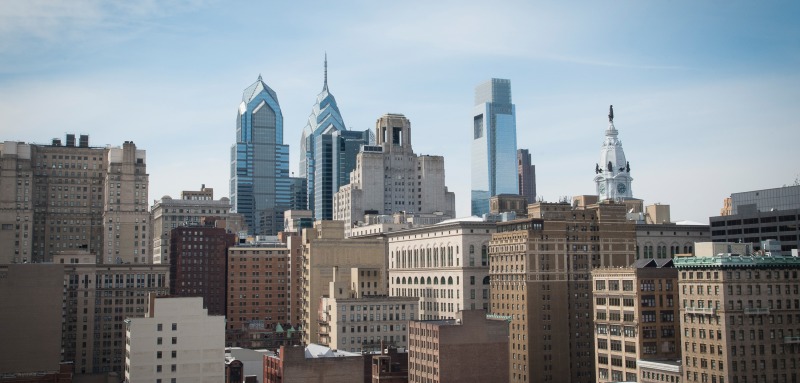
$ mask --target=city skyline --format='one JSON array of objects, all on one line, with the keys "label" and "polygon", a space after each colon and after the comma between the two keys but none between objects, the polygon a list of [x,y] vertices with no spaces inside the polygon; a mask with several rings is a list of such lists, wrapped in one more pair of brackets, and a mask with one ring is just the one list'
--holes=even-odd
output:
[{"label": "city skyline", "polygon": [[[4,140],[45,143],[68,132],[91,134],[93,145],[131,140],[148,153],[151,201],[203,183],[222,192],[228,190],[229,156],[236,97],[259,73],[280,98],[284,117],[284,142],[290,145],[290,173],[298,174],[299,139],[307,117],[309,100],[319,92],[319,60],[328,51],[338,103],[350,129],[365,130],[384,112],[404,113],[415,127],[415,147],[419,153],[444,155],[449,189],[456,193],[457,216],[469,215],[469,167],[470,116],[474,86],[490,77],[509,78],[514,84],[514,103],[517,107],[517,146],[530,149],[537,172],[537,194],[552,202],[562,196],[594,193],[593,171],[604,130],[608,104],[615,105],[616,119],[628,160],[635,164],[636,198],[672,205],[674,218],[704,222],[718,214],[723,199],[734,192],[790,185],[798,175],[792,143],[800,138],[795,101],[800,98],[798,27],[792,20],[799,6],[789,2],[772,3],[767,7],[742,2],[718,4],[624,2],[576,7],[554,4],[492,6],[460,3],[384,5],[350,2],[334,10],[298,5],[252,5],[248,12],[216,1],[163,6],[147,2],[120,5],[89,2],[7,2],[0,7],[0,123]],[[264,37],[255,21],[269,14],[277,33]],[[325,16],[332,24],[309,25],[296,20]]]}]

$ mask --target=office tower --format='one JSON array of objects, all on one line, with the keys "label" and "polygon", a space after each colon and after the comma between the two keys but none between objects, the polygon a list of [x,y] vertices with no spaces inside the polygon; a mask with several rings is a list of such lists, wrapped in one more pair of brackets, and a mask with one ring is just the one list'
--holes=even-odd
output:
[{"label": "office tower", "polygon": [[236,245],[237,239],[236,235],[228,232],[223,228],[217,228],[212,225],[181,226],[171,230],[170,235],[171,240],[169,261],[170,267],[170,295],[180,297],[203,297],[203,307],[207,308],[209,314],[225,316],[227,311],[226,305],[227,259],[228,248]]},{"label": "office tower", "polygon": [[218,383],[223,381],[225,369],[224,329],[225,317],[210,315],[204,307],[202,298],[176,297],[156,297],[151,295],[146,316],[126,320],[126,352],[124,381],[128,383],[161,382],[183,382]]},{"label": "office tower", "polygon": [[179,199],[174,199],[167,195],[155,201],[151,209],[153,228],[153,263],[169,264],[170,240],[170,232],[174,229],[181,226],[199,226],[204,217],[217,217],[225,222],[225,229],[232,233],[237,233],[244,228],[243,216],[236,214],[231,214],[231,202],[226,196],[215,201],[213,190],[202,185],[199,191],[182,191]]},{"label": "office tower", "polygon": [[334,96],[329,92],[327,78],[327,55],[325,62],[325,72],[323,88],[317,98],[302,134],[300,146],[300,177],[307,179],[307,190],[308,202],[307,206],[299,206],[295,209],[307,209],[312,211],[315,220],[329,220],[333,218],[333,196],[341,187],[349,182],[349,174],[355,168],[356,157],[362,145],[373,145],[374,137],[369,130],[361,131],[347,130]]},{"label": "office tower", "polygon": [[673,362],[680,359],[681,347],[678,284],[677,272],[671,259],[643,259],[635,262],[629,267],[597,268],[592,271],[594,307],[595,351],[597,364],[596,375],[599,382],[638,381],[640,361]]},{"label": "office tower", "polygon": [[711,240],[715,242],[736,242],[751,243],[757,251],[762,241],[771,240],[778,240],[781,244],[781,251],[788,253],[800,247],[800,185],[751,191],[730,194],[730,214],[710,218],[711,232]]},{"label": "office tower", "polygon": [[376,270],[386,270],[386,242],[384,238],[367,238],[363,239],[345,238],[344,233],[344,222],[338,221],[315,221],[313,229],[304,229],[302,240],[303,271],[302,280],[303,285],[300,291],[303,296],[302,324],[304,344],[319,343],[319,321],[321,298],[329,294],[329,283],[334,280],[334,269],[337,281],[349,284],[354,277],[351,273],[352,268],[368,268]]},{"label": "office tower", "polygon": [[305,210],[308,204],[308,200],[307,179],[300,177],[289,177],[290,183],[290,206],[289,204],[291,210]]},{"label": "office tower", "polygon": [[258,235],[274,235],[283,229],[283,212],[291,207],[289,169],[289,146],[283,144],[283,119],[276,93],[266,85],[259,74],[257,81],[245,89],[238,110],[236,122],[236,142],[231,149],[231,168],[230,191],[232,211],[243,215],[248,228],[248,233]]},{"label": "office tower", "polygon": [[[696,257],[676,257],[674,263],[679,272],[680,310],[684,382],[716,382],[720,383],[769,382],[796,382],[800,373],[800,314],[798,272],[800,268],[800,259],[796,257],[772,256],[760,256],[736,250],[738,246],[751,244],[715,243],[713,247],[698,243]],[[724,247],[729,247],[729,251],[719,252]]]},{"label": "office tower", "polygon": [[419,317],[414,319],[426,320],[435,319],[452,319],[461,310],[488,309],[489,299],[489,269],[488,246],[496,227],[495,223],[465,219],[445,222],[430,226],[386,233],[389,255],[389,287],[391,296],[408,296],[420,298]]},{"label": "office tower", "polygon": [[517,155],[518,173],[519,195],[524,196],[529,204],[535,202],[536,198],[536,180],[535,165],[531,165],[531,155],[528,149],[517,149]]},{"label": "office tower", "polygon": [[517,177],[516,154],[517,156],[515,106],[512,102],[510,80],[494,78],[477,86],[475,92],[475,105],[473,113],[472,170],[471,210],[473,215],[480,216],[489,212],[489,197],[501,194],[519,194],[519,183]]},{"label": "office tower", "polygon": [[635,252],[634,224],[626,220],[626,205],[618,203],[605,203],[575,207],[568,203],[536,203],[529,205],[528,219],[497,223],[497,232],[492,237],[489,247],[491,302],[491,313],[511,317],[511,355],[509,367],[510,382],[539,382],[550,381],[595,382],[594,365],[591,270],[602,266],[619,267],[633,264]]},{"label": "office tower", "polygon": [[626,159],[622,146],[622,142],[618,139],[618,132],[615,127],[613,121],[614,117],[613,106],[610,106],[610,111],[608,117],[609,121],[609,125],[605,132],[605,139],[601,148],[600,163],[596,164],[595,173],[596,175],[594,179],[600,200],[612,199],[610,200],[620,201],[633,198],[632,193],[631,184],[633,180],[630,175],[630,167],[629,163]]},{"label": "office tower", "polygon": [[8,141],[0,144],[0,151],[4,165],[0,178],[0,226],[0,238],[4,245],[0,257],[9,262],[50,262],[55,254],[66,251],[87,250],[96,256],[100,263],[152,263],[152,258],[149,254],[149,215],[147,207],[147,194],[149,177],[146,171],[146,151],[137,149],[133,142],[126,141],[122,147],[90,147],[88,135],[81,135],[76,143],[75,134],[67,134],[65,143],[55,138],[50,145],[29,144]]},{"label": "office tower", "polygon": [[365,215],[391,214],[401,212],[416,214],[424,214],[438,212],[447,217],[455,217],[455,200],[454,193],[448,191],[445,182],[444,158],[440,156],[422,155],[414,154],[411,144],[411,132],[410,121],[402,114],[385,114],[376,121],[377,140],[375,146],[364,146],[357,157],[355,169],[351,172],[349,184],[341,187],[334,197],[334,219],[345,222],[348,228],[359,222],[365,222]]},{"label": "office tower", "polygon": [[390,345],[404,348],[408,346],[407,333],[407,321],[416,318],[419,305],[419,298],[415,297],[395,296],[391,297],[387,294],[385,269],[353,267],[349,270],[350,277],[343,281],[337,278],[339,274],[338,267],[333,267],[332,276],[327,294],[321,298],[319,322],[319,343],[333,348],[355,352],[368,352],[381,350],[383,345]]},{"label": "office tower", "polygon": [[509,382],[509,317],[488,316],[484,310],[466,310],[457,312],[456,319],[419,321],[414,320],[409,323],[409,382]]}]

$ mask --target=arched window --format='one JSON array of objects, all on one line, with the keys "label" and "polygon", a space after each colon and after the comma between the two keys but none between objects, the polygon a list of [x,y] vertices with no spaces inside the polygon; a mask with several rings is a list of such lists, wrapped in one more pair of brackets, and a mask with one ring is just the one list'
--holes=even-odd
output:
[{"label": "arched window", "polygon": [[414,279],[414,284],[419,284],[418,278],[416,276]]},{"label": "arched window", "polygon": [[406,277],[403,277],[402,280],[402,284],[407,284]]},{"label": "arched window", "polygon": [[474,245],[470,245],[469,252],[469,266],[474,266],[475,262],[474,256],[475,248],[474,250]]},{"label": "arched window", "polygon": [[451,285],[453,284],[453,279],[452,277],[448,277],[448,284]]},{"label": "arched window", "polygon": [[429,277],[427,277],[427,284],[430,285],[431,283],[431,278]]},{"label": "arched window", "polygon": [[483,285],[489,285],[490,281],[490,280],[489,276],[487,276],[483,278]]},{"label": "arched window", "polygon": [[433,282],[434,285],[438,285],[438,277],[434,277]]},{"label": "arched window", "polygon": [[484,266],[488,266],[488,254],[487,247],[486,245],[482,245],[481,252],[481,265]]}]

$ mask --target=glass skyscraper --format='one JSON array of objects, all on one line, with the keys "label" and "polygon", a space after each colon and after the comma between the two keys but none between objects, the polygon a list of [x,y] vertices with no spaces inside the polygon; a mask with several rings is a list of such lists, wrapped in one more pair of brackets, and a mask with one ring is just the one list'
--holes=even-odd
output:
[{"label": "glass skyscraper", "polygon": [[490,197],[501,194],[518,194],[516,128],[515,107],[512,102],[510,80],[506,79],[492,79],[476,87],[473,117],[472,166],[471,214],[479,216],[489,212],[489,201]]},{"label": "glass skyscraper", "polygon": [[302,134],[300,148],[300,177],[306,178],[308,194],[308,210],[312,211],[314,220],[331,220],[333,216],[333,196],[341,186],[349,183],[349,174],[355,167],[356,157],[362,145],[371,145],[375,140],[370,130],[360,131],[350,131],[346,128],[334,97],[328,90],[327,77],[327,58],[325,64],[325,72],[323,88],[317,98]]},{"label": "glass skyscraper", "polygon": [[231,170],[230,191],[232,211],[243,215],[248,226],[249,234],[262,235],[274,235],[283,229],[283,212],[292,207],[291,184],[289,176],[289,146],[283,144],[283,120],[276,93],[264,83],[260,74],[257,81],[244,90],[242,101],[239,106],[236,123],[236,142],[231,149]]}]

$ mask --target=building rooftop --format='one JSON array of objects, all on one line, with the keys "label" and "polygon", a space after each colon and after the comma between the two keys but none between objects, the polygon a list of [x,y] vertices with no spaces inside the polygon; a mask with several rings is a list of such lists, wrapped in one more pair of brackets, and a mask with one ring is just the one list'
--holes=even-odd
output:
[{"label": "building rooftop", "polygon": [[665,268],[674,267],[673,259],[669,258],[664,258],[660,259],[656,258],[657,259],[640,259],[635,261],[630,267],[637,268]]},{"label": "building rooftop", "polygon": [[752,256],[716,255],[717,256],[689,257],[680,257],[673,260],[676,268],[775,268],[800,268],[800,257],[782,256]]},{"label": "building rooftop", "polygon": [[305,358],[319,358],[340,357],[361,356],[361,353],[356,353],[339,350],[332,349],[328,347],[321,345],[312,343],[305,347]]}]

